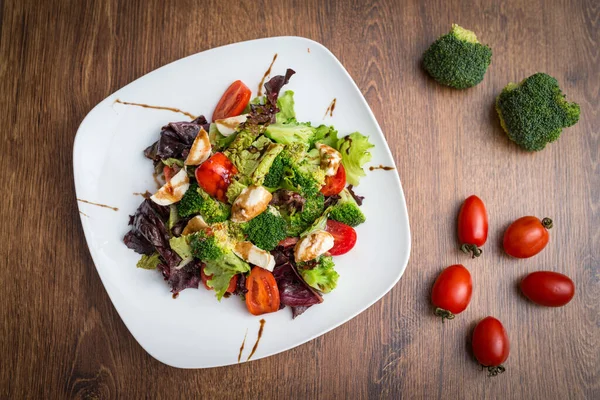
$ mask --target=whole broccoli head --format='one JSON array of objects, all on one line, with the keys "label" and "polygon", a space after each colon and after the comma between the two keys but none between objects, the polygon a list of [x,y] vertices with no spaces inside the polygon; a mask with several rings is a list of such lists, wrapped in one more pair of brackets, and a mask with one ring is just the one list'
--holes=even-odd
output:
[{"label": "whole broccoli head", "polygon": [[334,269],[334,263],[331,256],[320,256],[318,259],[303,263],[298,263],[298,271],[307,284],[320,291],[326,293],[334,289],[337,285],[339,274]]},{"label": "whole broccoli head", "polygon": [[426,71],[440,84],[459,89],[469,88],[476,85],[482,81],[486,71],[491,62],[492,52],[489,46],[479,43],[474,33],[453,23],[450,33],[442,36],[432,44],[424,54],[423,65]]},{"label": "whole broccoli head", "polygon": [[496,100],[496,109],[500,118],[501,125],[510,139],[526,150],[531,151],[540,151],[549,143],[559,138],[563,128],[574,125],[579,119],[580,113],[579,104],[567,102],[556,79],[544,73],[536,73],[518,84],[510,83],[505,87]]},{"label": "whole broccoli head", "polygon": [[196,214],[200,214],[206,222],[210,224],[225,221],[229,218],[230,212],[230,206],[220,202],[209,195],[194,182],[188,189],[179,203],[177,203],[177,211],[180,217],[188,217]]},{"label": "whole broccoli head", "polygon": [[340,193],[340,198],[336,204],[330,209],[329,218],[343,223],[352,227],[354,227],[366,221],[366,218],[360,209],[354,198],[350,193],[346,187]]},{"label": "whole broccoli head", "polygon": [[263,250],[271,251],[277,247],[278,243],[286,237],[286,222],[274,209],[270,208],[251,220],[245,225],[244,230],[248,240]]}]

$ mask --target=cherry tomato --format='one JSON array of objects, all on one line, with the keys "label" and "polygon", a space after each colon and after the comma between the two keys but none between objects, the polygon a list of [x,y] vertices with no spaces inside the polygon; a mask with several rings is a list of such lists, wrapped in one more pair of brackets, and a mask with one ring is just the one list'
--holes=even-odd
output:
[{"label": "cherry tomato", "polygon": [[432,293],[432,304],[436,307],[435,314],[442,317],[442,323],[446,319],[454,319],[455,315],[464,311],[470,303],[472,292],[472,280],[469,271],[461,264],[450,266],[443,270],[437,278],[433,286]]},{"label": "cherry tomato", "polygon": [[[212,279],[212,275],[206,275],[204,271],[204,266],[202,266],[201,269],[201,279],[204,286],[207,290],[213,290],[213,288],[209,287],[207,283],[209,281],[208,280]],[[229,283],[229,285],[226,291],[226,292],[230,293],[234,293],[236,288],[238,279],[238,275],[234,275],[231,279]]]},{"label": "cherry tomato", "polygon": [[562,274],[550,271],[538,271],[527,275],[521,282],[520,286],[523,294],[533,302],[542,306],[555,307],[560,307],[565,305],[571,301],[575,293],[575,287],[573,281],[568,277]]},{"label": "cherry tomato", "polygon": [[166,182],[169,182],[171,179],[176,173],[175,169],[166,165],[163,168],[163,174]]},{"label": "cherry tomato", "polygon": [[212,119],[214,121],[220,119],[236,116],[241,114],[248,104],[251,96],[251,91],[242,81],[238,80],[231,84],[222,96],[217,105],[213,114]]},{"label": "cherry tomato", "polygon": [[252,270],[246,281],[246,287],[248,291],[245,296],[246,305],[250,313],[254,315],[260,315],[266,313],[274,312],[279,310],[280,302],[279,290],[275,278],[271,272],[260,267],[255,266]]},{"label": "cherry tomato", "polygon": [[505,371],[503,364],[509,356],[510,346],[507,334],[501,322],[494,317],[488,316],[479,322],[476,326],[473,332],[472,343],[473,352],[475,357],[481,365],[488,368],[489,376],[494,376]]},{"label": "cherry tomato", "polygon": [[331,220],[327,220],[326,229],[324,229],[334,237],[334,247],[328,251],[332,255],[341,255],[347,253],[355,246],[357,238],[356,231],[352,227],[337,221]]},{"label": "cherry tomato", "polygon": [[229,159],[222,153],[216,153],[200,165],[195,172],[195,176],[198,182],[199,186],[203,188],[208,194],[223,202],[227,202],[226,193],[228,187],[231,182],[232,176],[238,173],[237,169]]},{"label": "cherry tomato", "polygon": [[539,253],[547,245],[549,238],[548,229],[552,228],[552,220],[548,218],[544,218],[541,222],[538,218],[531,216],[527,216],[518,219],[509,226],[504,234],[503,245],[505,252],[510,255],[517,258],[529,258]]},{"label": "cherry tomato", "polygon": [[472,258],[480,256],[482,251],[479,247],[486,243],[488,232],[488,218],[486,209],[484,203],[479,197],[472,195],[465,200],[460,210],[458,217],[458,237],[461,244],[461,250],[467,254],[472,253]]},{"label": "cherry tomato", "polygon": [[326,177],[324,186],[320,190],[323,195],[328,196],[336,195],[340,193],[344,188],[346,184],[346,175],[344,167],[340,164],[336,173],[336,175]]}]

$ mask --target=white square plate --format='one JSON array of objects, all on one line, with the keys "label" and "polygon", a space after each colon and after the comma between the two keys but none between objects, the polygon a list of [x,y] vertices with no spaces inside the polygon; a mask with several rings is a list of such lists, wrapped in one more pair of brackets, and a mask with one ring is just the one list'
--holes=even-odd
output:
[{"label": "white square plate", "polygon": [[[410,251],[410,231],[405,201],[397,171],[370,170],[355,191],[366,196],[363,207],[367,222],[357,227],[358,241],[352,252],[334,259],[340,278],[336,290],[324,296],[324,303],[313,306],[293,321],[290,308],[258,317],[248,313],[243,302],[235,296],[218,302],[211,291],[186,289],[174,300],[160,273],[136,268],[139,256],[123,244],[122,239],[128,228],[129,215],[133,214],[143,199],[133,192],[155,191],[156,187],[152,177],[152,162],[143,156],[143,149],[158,139],[161,126],[171,121],[190,120],[183,114],[120,104],[116,100],[172,107],[210,118],[221,95],[232,81],[241,79],[256,93],[259,82],[277,52],[271,76],[285,73],[287,67],[297,71],[283,90],[294,90],[297,120],[334,125],[341,136],[357,131],[369,136],[374,145],[372,165],[394,166],[394,161],[382,132],[363,96],[350,76],[333,54],[319,43],[300,37],[275,37],[223,46],[184,58],[149,73],[111,95],[96,106],[86,117],[79,128],[74,145],[74,174],[77,199],[118,207],[117,211],[78,201],[82,224],[89,249],[101,279],[116,309],[133,336],[148,353],[163,363],[180,368],[207,368],[238,363],[240,345],[248,333],[241,361],[246,360],[257,338],[260,318],[266,320],[264,331],[253,360],[288,350],[327,332],[359,314],[387,293],[398,281],[406,268]],[[333,117],[324,117],[325,111],[334,97],[337,101]]]}]

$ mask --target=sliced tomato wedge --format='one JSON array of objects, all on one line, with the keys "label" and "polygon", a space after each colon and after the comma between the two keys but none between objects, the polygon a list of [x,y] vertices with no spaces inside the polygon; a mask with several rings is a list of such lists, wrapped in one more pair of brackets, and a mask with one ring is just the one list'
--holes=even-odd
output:
[{"label": "sliced tomato wedge", "polygon": [[236,116],[240,115],[249,103],[251,95],[251,91],[242,81],[238,80],[231,84],[222,96],[217,105],[213,114],[212,119],[214,121],[220,119]]},{"label": "sliced tomato wedge", "polygon": [[171,179],[176,173],[175,169],[166,165],[163,168],[163,174],[166,182],[169,182]]},{"label": "sliced tomato wedge", "polygon": [[279,310],[280,302],[279,290],[275,278],[271,272],[255,265],[246,281],[246,287],[248,291],[245,296],[246,305],[250,313],[254,315],[260,315],[266,313],[274,312]]},{"label": "sliced tomato wedge", "polygon": [[[212,275],[206,275],[204,271],[204,266],[202,266],[201,269],[201,279],[204,286],[207,290],[213,290],[213,288],[209,287],[207,283],[209,281],[208,280],[212,279]],[[227,292],[233,294],[235,291],[237,286],[238,276],[239,275],[234,275],[231,279],[229,283],[229,285],[226,291]]]},{"label": "sliced tomato wedge", "polygon": [[326,226],[326,231],[330,233],[334,238],[334,247],[328,251],[332,255],[341,255],[347,253],[355,246],[357,238],[356,231],[351,227],[338,221],[328,220]]},{"label": "sliced tomato wedge", "polygon": [[320,190],[323,195],[328,196],[336,195],[340,193],[344,188],[346,184],[346,175],[344,167],[340,164],[337,171],[336,175],[326,177],[324,186]]},{"label": "sliced tomato wedge", "polygon": [[223,202],[227,202],[226,193],[232,178],[238,171],[234,164],[222,153],[216,153],[198,167],[195,172],[195,176],[198,183],[208,194]]}]

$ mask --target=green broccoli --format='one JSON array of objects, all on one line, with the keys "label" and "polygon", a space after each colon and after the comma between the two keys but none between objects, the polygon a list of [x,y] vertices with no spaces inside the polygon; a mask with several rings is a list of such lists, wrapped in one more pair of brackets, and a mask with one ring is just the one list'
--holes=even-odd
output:
[{"label": "green broccoli", "polygon": [[352,227],[354,227],[366,221],[366,218],[360,209],[354,198],[350,193],[346,187],[340,193],[340,198],[336,204],[332,208],[329,214],[329,218],[343,223]]},{"label": "green broccoli", "polygon": [[275,189],[280,187],[304,194],[305,193],[311,194],[319,191],[325,180],[325,171],[320,168],[320,160],[318,152],[315,148],[307,153],[307,145],[300,143],[294,143],[290,145],[286,145],[284,150],[275,158],[271,167],[265,178],[263,185],[270,188]]},{"label": "green broccoli", "polygon": [[323,214],[324,206],[324,196],[319,192],[308,194],[304,194],[305,202],[302,211],[288,213],[290,212],[282,212],[282,217],[287,221],[287,236],[292,237],[296,237],[298,236],[307,229]]},{"label": "green broccoli", "polygon": [[334,269],[334,263],[331,256],[320,256],[318,259],[303,263],[298,263],[298,271],[307,284],[320,291],[326,293],[334,289],[337,285],[339,274]]},{"label": "green broccoli", "polygon": [[250,265],[241,259],[233,252],[235,241],[230,237],[229,226],[227,223],[220,223],[211,226],[210,233],[206,231],[201,231],[189,236],[189,242],[192,254],[196,258],[200,259],[205,264],[204,269],[204,273],[211,278],[207,281],[207,285],[215,290],[217,298],[220,300],[227,290],[230,281],[233,276],[239,273],[245,273],[250,271]]},{"label": "green broccoli", "polygon": [[496,108],[502,126],[509,138],[527,151],[540,151],[549,143],[558,139],[561,134],[563,128],[572,126],[579,120],[580,108],[578,104],[567,102],[556,79],[544,73],[537,73],[523,80],[520,84],[509,83],[496,99]]},{"label": "green broccoli", "polygon": [[263,182],[263,186],[270,188],[277,188],[279,185],[283,176],[285,166],[287,165],[287,160],[285,154],[280,153],[273,161],[269,170],[265,177]]},{"label": "green broccoli", "polygon": [[192,183],[179,203],[177,203],[177,211],[179,216],[185,218],[196,214],[200,214],[206,222],[210,224],[227,220],[230,214],[230,206],[229,206],[214,199],[203,190],[195,183]]},{"label": "green broccoli", "polygon": [[474,33],[457,25],[453,24],[450,32],[436,40],[425,52],[423,58],[423,67],[438,83],[459,89],[469,88],[481,82],[487,69],[491,62],[492,52],[490,47],[479,43]]},{"label": "green broccoli", "polygon": [[284,146],[280,144],[270,144],[267,149],[264,153],[259,161],[257,166],[253,172],[251,178],[255,185],[263,185],[266,176],[270,171],[272,165],[274,161],[283,150]]},{"label": "green broccoli", "polygon": [[245,226],[244,231],[250,241],[258,247],[264,250],[270,251],[276,248],[280,241],[286,237],[286,222],[274,209],[270,208],[248,222]]}]

